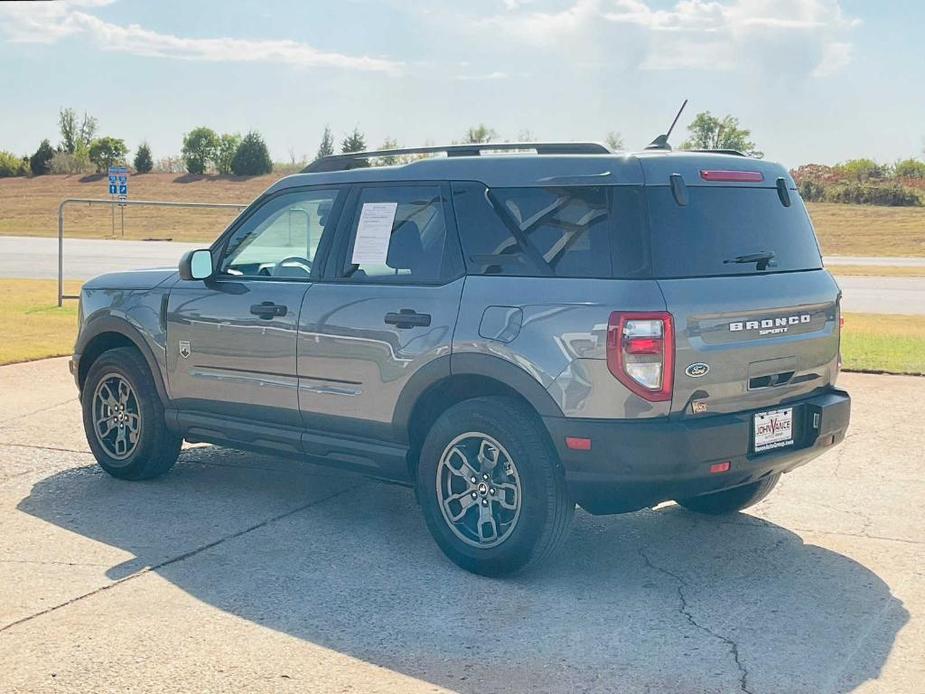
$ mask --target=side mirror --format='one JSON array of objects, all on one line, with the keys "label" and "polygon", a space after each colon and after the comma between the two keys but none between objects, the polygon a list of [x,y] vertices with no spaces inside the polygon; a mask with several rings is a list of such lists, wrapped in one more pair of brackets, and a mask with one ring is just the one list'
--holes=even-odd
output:
[{"label": "side mirror", "polygon": [[197,249],[188,252],[183,255],[179,263],[179,274],[181,279],[186,280],[208,280],[213,276],[214,272],[211,251],[208,249]]}]

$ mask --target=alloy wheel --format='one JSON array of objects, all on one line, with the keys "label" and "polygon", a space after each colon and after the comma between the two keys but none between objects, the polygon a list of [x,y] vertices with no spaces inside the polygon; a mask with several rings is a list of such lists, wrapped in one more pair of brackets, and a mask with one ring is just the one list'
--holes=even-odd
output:
[{"label": "alloy wheel", "polygon": [[467,432],[456,437],[445,448],[438,464],[436,482],[438,502],[444,519],[453,533],[466,544],[484,549],[496,546],[505,541],[515,529],[520,516],[522,501],[522,487],[517,467],[506,449],[494,437],[478,432]]},{"label": "alloy wheel", "polygon": [[134,452],[140,439],[141,429],[141,418],[138,400],[134,390],[129,382],[120,374],[113,372],[100,379],[93,396],[93,429],[97,440],[107,454],[115,460],[125,460]]}]

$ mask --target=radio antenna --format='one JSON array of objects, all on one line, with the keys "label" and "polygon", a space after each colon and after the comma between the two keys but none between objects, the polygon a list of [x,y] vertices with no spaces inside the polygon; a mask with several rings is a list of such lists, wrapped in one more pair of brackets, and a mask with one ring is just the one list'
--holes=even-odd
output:
[{"label": "radio antenna", "polygon": [[668,140],[675,126],[686,106],[689,100],[685,98],[671,125],[666,133],[655,138],[650,144],[646,146],[645,150],[671,150]]}]

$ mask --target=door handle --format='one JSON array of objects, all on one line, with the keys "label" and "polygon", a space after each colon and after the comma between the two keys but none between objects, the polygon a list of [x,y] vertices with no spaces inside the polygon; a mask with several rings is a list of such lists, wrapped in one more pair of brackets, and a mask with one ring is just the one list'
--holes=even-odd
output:
[{"label": "door handle", "polygon": [[401,329],[405,329],[415,327],[425,327],[430,326],[432,318],[430,314],[417,313],[412,309],[401,309],[398,313],[390,312],[385,315],[385,323],[393,325]]},{"label": "door handle", "polygon": [[287,306],[276,304],[270,301],[266,301],[259,304],[255,304],[250,307],[250,313],[256,315],[262,319],[269,320],[275,317],[287,315]]}]

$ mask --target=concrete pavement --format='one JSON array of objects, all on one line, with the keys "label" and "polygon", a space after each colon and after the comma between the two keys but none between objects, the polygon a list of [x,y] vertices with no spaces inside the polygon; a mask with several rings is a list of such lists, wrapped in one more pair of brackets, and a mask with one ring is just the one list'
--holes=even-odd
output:
[{"label": "concrete pavement", "polygon": [[159,480],[135,484],[114,480],[97,469],[82,437],[79,410],[63,358],[0,368],[0,691],[205,691],[518,692],[522,691],[723,692],[920,692],[925,676],[925,563],[920,421],[925,417],[925,378],[843,374],[841,384],[855,396],[852,428],[844,445],[788,476],[767,500],[747,513],[721,520],[695,516],[674,507],[598,519],[579,511],[562,555],[534,572],[503,581],[467,575],[443,558],[428,535],[410,491],[327,469],[205,446],[186,449],[173,472]]}]

